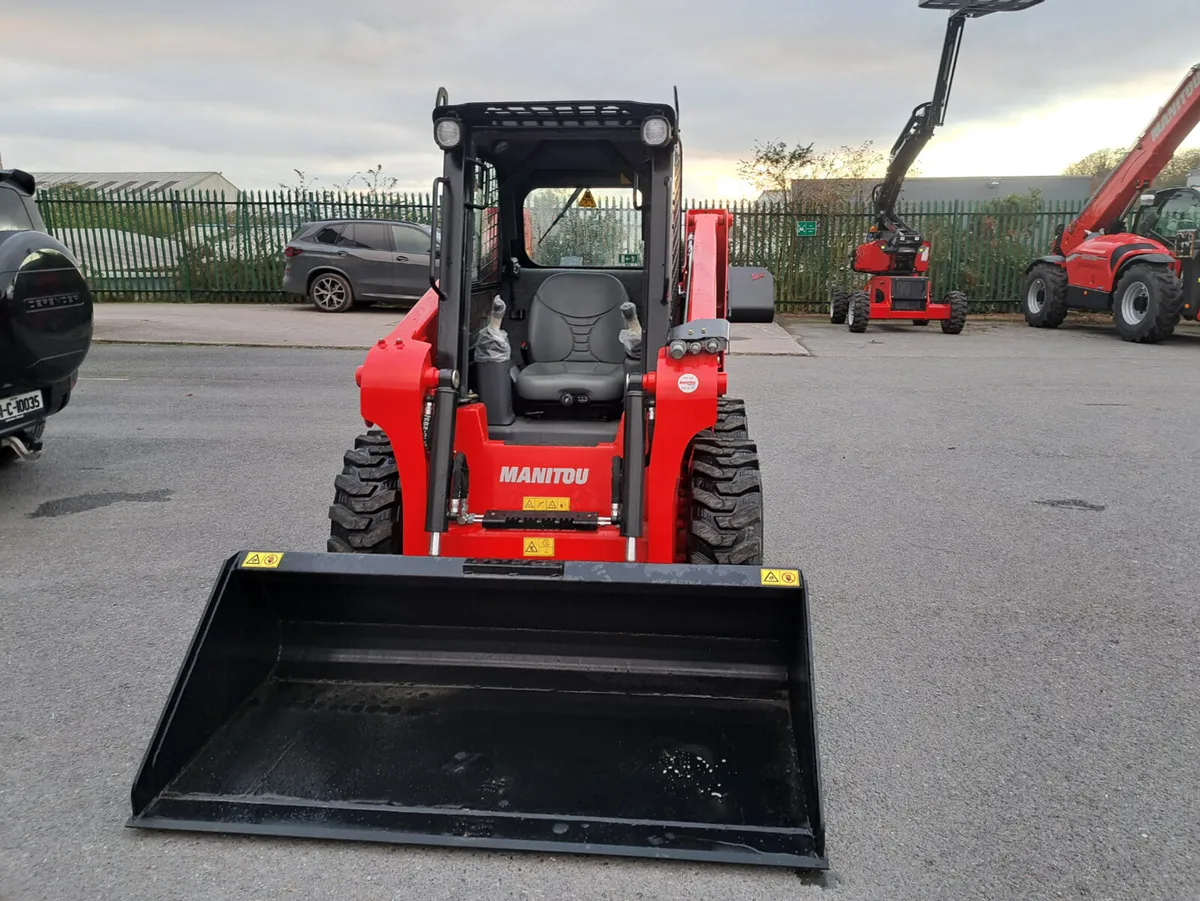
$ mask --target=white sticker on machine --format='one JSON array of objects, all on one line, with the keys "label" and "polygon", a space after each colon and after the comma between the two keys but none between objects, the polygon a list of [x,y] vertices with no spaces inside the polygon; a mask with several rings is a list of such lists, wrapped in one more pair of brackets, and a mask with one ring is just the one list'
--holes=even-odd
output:
[{"label": "white sticker on machine", "polygon": [[680,391],[684,393],[692,393],[699,387],[699,379],[695,374],[689,373],[685,373],[679,376],[677,384]]}]

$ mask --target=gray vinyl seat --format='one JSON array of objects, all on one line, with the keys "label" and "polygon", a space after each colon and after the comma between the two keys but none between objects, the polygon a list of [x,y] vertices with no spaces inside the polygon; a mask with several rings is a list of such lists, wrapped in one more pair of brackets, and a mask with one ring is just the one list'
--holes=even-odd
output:
[{"label": "gray vinyl seat", "polygon": [[629,298],[623,284],[611,274],[584,271],[555,273],[544,281],[531,301],[527,340],[532,362],[518,372],[515,388],[520,397],[531,402],[559,402],[563,395],[582,396],[593,402],[610,402],[622,398],[625,383],[624,352],[619,336],[624,323],[620,308]]}]

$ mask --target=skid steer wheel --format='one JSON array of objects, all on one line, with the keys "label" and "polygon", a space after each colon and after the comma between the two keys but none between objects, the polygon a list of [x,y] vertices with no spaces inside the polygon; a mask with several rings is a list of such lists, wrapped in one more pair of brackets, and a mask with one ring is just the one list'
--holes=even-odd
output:
[{"label": "skid steer wheel", "polygon": [[690,504],[687,519],[686,554],[688,563],[703,565],[738,565],[761,566],[763,561],[763,506],[757,445],[752,441],[727,437],[707,438],[697,436],[692,448],[691,463],[686,479]]},{"label": "skid steer wheel", "polygon": [[745,401],[741,399],[722,397],[717,400],[718,409],[716,425],[711,429],[704,430],[698,434],[698,438],[712,438],[716,437],[749,440],[748,424]]},{"label": "skid steer wheel", "polygon": [[941,320],[942,331],[947,334],[960,334],[964,328],[968,312],[968,300],[966,294],[960,291],[949,291],[944,298],[944,302],[950,304],[950,319]]},{"label": "skid steer wheel", "polygon": [[870,318],[870,302],[869,295],[864,291],[859,290],[852,293],[849,298],[847,322],[849,331],[853,333],[860,333],[865,332]]},{"label": "skid steer wheel", "polygon": [[1113,296],[1113,318],[1116,329],[1123,340],[1142,343],[1156,343],[1171,335],[1181,316],[1182,284],[1167,268],[1155,265],[1133,264],[1120,278]]},{"label": "skid steer wheel", "polygon": [[1065,270],[1056,264],[1041,263],[1032,268],[1025,281],[1025,291],[1022,311],[1027,324],[1032,327],[1047,328],[1057,328],[1065,319],[1067,314],[1066,297],[1068,282]]},{"label": "skid steer wheel", "polygon": [[397,466],[393,450],[386,435],[379,429],[356,437],[354,449],[345,453],[343,471],[335,479],[335,500],[329,511],[331,530],[326,550],[337,553],[361,553],[400,554],[402,547],[401,501]]},{"label": "skid steer wheel", "polygon": [[850,290],[843,286],[833,286],[830,307],[830,320],[832,324],[840,325],[846,322],[849,306]]},{"label": "skid steer wheel", "polygon": [[350,283],[341,275],[331,272],[323,272],[314,277],[309,287],[309,296],[311,301],[317,309],[323,312],[336,313],[343,312],[349,309],[353,303],[353,293]]}]

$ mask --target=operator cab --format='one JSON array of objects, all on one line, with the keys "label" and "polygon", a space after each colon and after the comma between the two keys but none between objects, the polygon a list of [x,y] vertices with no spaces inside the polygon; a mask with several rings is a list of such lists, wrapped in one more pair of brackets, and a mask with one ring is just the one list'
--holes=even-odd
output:
[{"label": "operator cab", "polygon": [[[459,403],[480,399],[487,407],[490,438],[511,443],[587,445],[614,440],[623,411],[627,375],[651,370],[672,325],[679,321],[677,294],[681,264],[681,153],[675,110],[669,105],[619,102],[448,105],[442,93],[433,114],[435,138],[445,154],[444,176],[435,183],[443,240],[439,288],[437,367],[460,372]],[[497,298],[503,302],[503,316],[491,322],[505,333],[485,329]]]},{"label": "operator cab", "polygon": [[1142,196],[1134,216],[1134,223],[1130,233],[1157,240],[1169,247],[1173,247],[1179,232],[1193,232],[1200,228],[1200,190],[1193,187],[1173,187]]}]

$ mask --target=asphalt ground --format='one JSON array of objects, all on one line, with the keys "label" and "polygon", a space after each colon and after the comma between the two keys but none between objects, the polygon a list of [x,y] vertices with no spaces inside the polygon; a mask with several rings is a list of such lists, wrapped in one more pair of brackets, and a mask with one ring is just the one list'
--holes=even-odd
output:
[{"label": "asphalt ground", "polygon": [[1045,332],[980,321],[955,338],[938,330],[873,326],[864,335],[803,321],[793,327],[812,357],[737,359],[730,387],[746,398],[764,462],[770,562],[802,566],[809,578],[830,873],[814,880],[786,871],[672,863],[140,832],[126,828],[130,784],[223,559],[241,547],[323,550],[333,481],[342,451],[360,427],[353,375],[359,351],[101,345],[93,348],[71,407],[50,422],[44,458],[0,471],[0,899],[380,899],[505,898],[722,899],[1200,899],[1200,578],[1193,560],[1200,517],[1197,381],[1200,341],[1193,331],[1158,348],[1125,344],[1101,327]]}]

